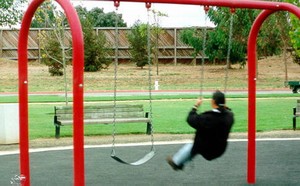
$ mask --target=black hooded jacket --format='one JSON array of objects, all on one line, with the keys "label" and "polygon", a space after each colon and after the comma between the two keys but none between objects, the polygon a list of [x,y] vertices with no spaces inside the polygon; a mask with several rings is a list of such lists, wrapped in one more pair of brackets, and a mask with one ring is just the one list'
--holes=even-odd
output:
[{"label": "black hooded jacket", "polygon": [[196,132],[192,151],[192,155],[201,154],[204,158],[208,160],[212,160],[221,156],[225,152],[227,145],[227,140],[232,126],[234,122],[233,114],[230,110],[226,108],[222,109],[215,109],[201,113],[202,114],[197,114],[197,111],[194,107],[190,112],[187,118],[187,121],[190,126],[196,129]]}]

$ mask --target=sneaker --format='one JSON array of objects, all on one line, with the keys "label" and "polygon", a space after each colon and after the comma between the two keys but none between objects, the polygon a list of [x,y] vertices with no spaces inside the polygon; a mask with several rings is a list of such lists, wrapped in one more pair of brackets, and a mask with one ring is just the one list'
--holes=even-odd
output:
[{"label": "sneaker", "polygon": [[169,155],[166,160],[169,165],[176,171],[181,170],[183,170],[183,165],[177,166],[179,165],[176,165],[172,159],[171,155],[170,157]]}]

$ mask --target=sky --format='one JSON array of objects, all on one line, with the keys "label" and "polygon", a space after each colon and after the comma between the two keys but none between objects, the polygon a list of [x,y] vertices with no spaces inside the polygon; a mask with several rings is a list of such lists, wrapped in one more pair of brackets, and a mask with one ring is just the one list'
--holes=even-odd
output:
[{"label": "sky", "polygon": [[[203,6],[187,5],[163,4],[152,4],[151,9],[169,15],[166,17],[159,17],[159,25],[162,27],[181,27],[202,26],[213,26],[213,24],[207,20],[206,20],[204,11]],[[118,13],[122,14],[122,17],[129,27],[133,25],[137,20],[139,20],[144,23],[147,23],[148,19],[148,15],[147,10],[144,3],[119,2],[121,3],[118,9]],[[74,1],[72,0],[72,4],[75,6],[80,5],[87,8],[89,10],[94,7],[103,8],[105,13],[110,12],[117,10],[115,9],[113,1],[82,1],[78,0]],[[149,20],[150,24],[155,24],[154,17],[150,13]]]}]

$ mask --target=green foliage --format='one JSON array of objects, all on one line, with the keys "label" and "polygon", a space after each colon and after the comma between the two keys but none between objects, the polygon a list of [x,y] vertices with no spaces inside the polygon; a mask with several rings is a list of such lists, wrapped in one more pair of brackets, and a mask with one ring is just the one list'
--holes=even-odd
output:
[{"label": "green foliage", "polygon": [[54,33],[54,31],[49,31],[47,34],[46,39],[47,37],[46,41],[47,41],[42,48],[42,57],[41,61],[48,66],[48,70],[51,75],[54,76],[62,76],[63,74],[63,63],[58,59],[62,59],[62,51],[60,43],[56,37]]},{"label": "green foliage", "polygon": [[142,68],[148,63],[147,41],[148,38],[147,33],[147,24],[143,24],[139,22],[137,22],[131,27],[131,31],[128,35],[128,40],[130,44],[131,49],[130,51],[132,59],[131,60],[136,63],[137,66]]},{"label": "green foliage", "polygon": [[[34,15],[34,17],[31,23],[31,27],[34,28],[51,28],[54,26],[50,23],[55,23],[56,16],[54,10],[57,8],[50,2],[52,1],[47,0],[38,8]],[[62,14],[61,12],[60,14]]]},{"label": "green foliage", "polygon": [[20,22],[21,18],[23,12],[21,8],[23,7],[24,3],[28,2],[26,1],[28,0],[1,0],[0,3],[0,26],[12,26]]},{"label": "green foliage", "polygon": [[[213,22],[216,26],[213,30],[209,30],[207,34],[206,49],[205,54],[208,56],[209,60],[214,62],[219,61],[225,61],[227,56],[229,41],[228,42],[230,31],[230,19],[233,15],[233,19],[232,42],[230,56],[230,63],[237,63],[239,62],[243,64],[245,63],[245,58],[247,50],[247,43],[249,34],[252,24],[259,13],[259,10],[245,9],[238,9],[232,14],[228,8],[220,7],[212,8],[208,11],[208,16],[211,22]],[[283,27],[286,29],[280,31],[277,26],[279,21],[277,20],[275,16],[271,16],[265,23],[260,32],[258,39],[258,56],[269,56],[277,54],[281,51],[282,39],[280,33],[287,31],[288,27]],[[195,51],[195,54],[202,50],[202,43],[204,36],[194,29],[187,29],[186,31],[182,32],[181,39],[183,42],[193,47]],[[284,17],[283,20],[287,21],[287,17]]]},{"label": "green foliage", "polygon": [[93,28],[92,20],[91,15],[87,13],[85,8],[80,7],[76,7],[77,10],[80,16],[80,20],[82,25],[84,36],[84,44],[85,42],[84,48],[85,52],[84,59],[85,60],[84,65],[84,71],[91,72],[95,72],[108,67],[109,63],[109,60],[105,57],[106,55],[106,50],[105,46],[106,42],[106,38],[104,34],[100,32],[96,34]]},{"label": "green foliage", "polygon": [[[280,24],[282,24],[287,23],[287,19],[284,14],[282,14],[276,13],[267,18],[261,28],[261,30],[258,37],[258,54],[261,56],[269,56],[281,54],[283,42],[283,38],[282,36],[285,32],[287,33],[288,26],[286,24],[282,27],[284,27],[287,29],[280,30]],[[281,22],[278,21],[279,17],[281,20]]]},{"label": "green foliage", "polygon": [[[292,28],[291,29],[289,33],[291,40],[292,46],[294,50],[293,54],[294,62],[300,65],[300,22],[298,17],[297,17],[293,14],[291,14],[290,17],[290,23]],[[286,1],[295,5],[299,7],[300,7],[300,1],[298,0],[286,0]]]},{"label": "green foliage", "polygon": [[[105,46],[106,42],[106,38],[104,34],[100,32],[96,34],[93,28],[96,27],[104,27],[115,26],[116,16],[118,16],[118,25],[122,27],[123,26],[127,26],[123,19],[121,14],[116,15],[116,13],[112,12],[106,14],[103,10],[99,8],[95,8],[89,11],[84,7],[80,6],[77,6],[76,9],[80,19],[82,26],[84,35],[85,63],[84,71],[94,72],[105,68],[109,65],[109,61],[106,57],[106,50]],[[68,24],[63,13],[59,11],[55,11],[56,7],[52,3],[51,1],[45,1],[36,13],[32,23],[31,27],[40,28],[54,28],[55,29],[62,26],[67,26]],[[49,50],[53,50],[46,55],[52,55],[47,59],[43,58],[43,62],[49,66],[49,72],[53,75],[62,75],[62,64],[58,60],[62,53],[62,52],[57,51],[62,49],[62,43],[59,38],[53,36],[53,35],[46,38],[45,39],[50,41],[44,46]],[[57,21],[61,18],[61,22]],[[58,41],[52,41],[52,39],[56,40]]]},{"label": "green foliage", "polygon": [[93,27],[115,27],[116,23],[116,17],[118,17],[118,26],[121,27],[126,27],[127,25],[122,18],[122,14],[116,14],[115,12],[111,12],[105,13],[103,8],[94,8],[89,11],[84,7],[80,6],[77,6],[75,7],[80,18],[83,19],[88,18]]},{"label": "green foliage", "polygon": [[30,26],[41,26],[53,28],[50,30],[41,32],[39,35],[41,50],[42,55],[41,62],[48,66],[49,73],[53,76],[60,76],[64,75],[64,68],[71,60],[67,60],[67,56],[70,56],[70,50],[65,50],[69,47],[71,42],[65,39],[65,21],[66,17],[64,15],[61,11],[57,11],[54,5],[47,1],[47,2],[43,3],[41,7],[37,10],[37,14],[32,25]]},{"label": "green foliage", "polygon": [[83,26],[84,37],[84,41],[85,45],[84,48],[85,52],[84,59],[84,71],[90,72],[94,72],[107,68],[109,64],[109,60],[105,57],[106,55],[106,49],[105,47],[106,39],[105,35],[101,32],[99,32],[97,36],[91,24],[88,19],[81,19],[81,22]]},{"label": "green foliage", "polygon": [[94,27],[115,27],[116,21],[116,16],[118,16],[118,26],[121,27],[127,27],[127,25],[122,18],[122,14],[116,14],[115,12],[111,12],[105,13],[104,12],[103,8],[93,8],[87,13],[89,14],[91,18],[91,22],[92,22]]},{"label": "green foliage", "polygon": [[[254,19],[254,14],[253,10],[245,10],[237,9],[235,13],[232,14],[228,8],[217,7],[219,8],[209,9],[208,16],[210,19],[216,26],[214,30],[210,32],[208,32],[207,47],[206,53],[211,61],[225,61],[227,56],[230,30],[230,17],[233,16],[232,43],[230,55],[230,62],[233,63],[241,62],[244,63],[246,54],[247,39],[251,25],[251,23]],[[237,29],[242,28],[244,29]]]},{"label": "green foliage", "polygon": [[190,28],[183,30],[180,34],[180,38],[182,42],[188,45],[193,47],[194,49],[193,56],[195,59],[199,52],[203,50],[202,46],[203,44],[204,33],[200,31],[196,28]]}]

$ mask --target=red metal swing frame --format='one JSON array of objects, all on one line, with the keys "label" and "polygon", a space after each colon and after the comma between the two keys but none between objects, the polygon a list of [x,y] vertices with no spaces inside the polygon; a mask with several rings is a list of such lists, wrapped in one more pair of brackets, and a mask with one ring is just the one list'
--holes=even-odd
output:
[{"label": "red metal swing frame", "polygon": [[[143,2],[147,4],[152,3],[177,4],[213,6],[236,8],[240,8],[261,9],[262,11],[258,16],[252,26],[248,39],[248,128],[248,145],[247,182],[254,185],[256,178],[256,61],[257,57],[256,50],[256,44],[258,33],[262,24],[268,16],[278,11],[287,11],[294,14],[300,19],[300,8],[294,5],[287,3],[250,0],[230,0],[226,1],[220,0],[121,0],[117,1],[111,0],[102,0],[105,1],[111,1],[120,4],[120,2]],[[73,92],[74,114],[73,141],[74,151],[73,149],[74,161],[74,185],[79,186],[85,185],[84,150],[83,110],[83,87],[84,47],[82,31],[78,16],[74,8],[69,0],[56,0],[57,3],[61,5],[67,16],[71,29],[73,49]],[[29,147],[28,128],[28,60],[27,50],[29,29],[33,16],[37,9],[45,0],[33,0],[30,4],[24,15],[21,26],[18,45],[18,61],[19,91],[20,143],[20,170],[21,184],[25,186],[30,185]]]}]

